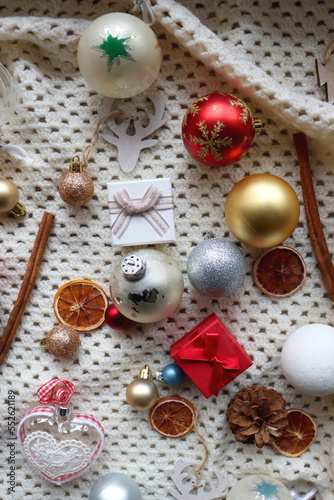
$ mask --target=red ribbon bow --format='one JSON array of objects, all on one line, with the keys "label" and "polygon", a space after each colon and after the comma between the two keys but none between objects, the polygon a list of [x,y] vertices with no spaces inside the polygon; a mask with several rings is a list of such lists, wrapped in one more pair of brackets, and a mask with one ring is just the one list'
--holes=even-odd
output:
[{"label": "red ribbon bow", "polygon": [[57,379],[53,379],[46,383],[41,387],[40,387],[37,392],[40,404],[46,404],[50,403],[55,406],[61,404],[67,404],[72,396],[75,390],[75,386],[69,381],[61,380]]},{"label": "red ribbon bow", "polygon": [[224,373],[224,370],[240,370],[240,361],[237,356],[217,357],[217,351],[219,343],[219,333],[206,333],[198,337],[193,342],[193,344],[189,344],[180,351],[180,358],[184,360],[205,362],[211,364],[212,368],[209,388],[210,388],[211,393],[217,396],[222,385],[222,381]]}]

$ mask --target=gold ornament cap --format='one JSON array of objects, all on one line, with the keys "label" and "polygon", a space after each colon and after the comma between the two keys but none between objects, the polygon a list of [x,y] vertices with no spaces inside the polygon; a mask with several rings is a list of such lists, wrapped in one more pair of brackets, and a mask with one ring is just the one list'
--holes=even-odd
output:
[{"label": "gold ornament cap", "polygon": [[141,369],[139,374],[139,378],[141,379],[148,380],[152,379],[152,372],[148,364],[145,364]]},{"label": "gold ornament cap", "polygon": [[79,156],[77,155],[75,155],[72,159],[70,163],[69,170],[69,172],[78,173],[84,172],[83,171],[83,166],[82,161],[81,161]]},{"label": "gold ornament cap", "polygon": [[260,132],[265,126],[265,124],[262,120],[258,119],[254,119],[254,127],[256,132]]}]

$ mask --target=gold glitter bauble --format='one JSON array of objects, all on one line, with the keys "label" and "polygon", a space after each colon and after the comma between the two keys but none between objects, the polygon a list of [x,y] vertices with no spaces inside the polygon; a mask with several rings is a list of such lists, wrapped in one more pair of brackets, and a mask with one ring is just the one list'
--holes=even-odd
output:
[{"label": "gold glitter bauble", "polygon": [[279,245],[291,235],[298,224],[300,213],[300,207],[298,198],[292,187],[282,178],[269,174],[254,174],[243,179],[234,186],[227,198],[225,208],[225,216],[227,224],[234,236],[242,242],[252,247],[259,248],[267,248]]},{"label": "gold glitter bauble", "polygon": [[84,172],[69,172],[64,175],[60,181],[59,186],[59,193],[62,199],[68,204],[72,206],[81,206],[85,204],[92,198],[94,191],[94,186],[92,181],[89,175]]},{"label": "gold glitter bauble", "polygon": [[59,325],[50,330],[45,340],[45,345],[49,352],[59,359],[64,359],[69,358],[74,355],[77,351],[80,345],[80,340],[78,332],[72,327],[63,325]]}]

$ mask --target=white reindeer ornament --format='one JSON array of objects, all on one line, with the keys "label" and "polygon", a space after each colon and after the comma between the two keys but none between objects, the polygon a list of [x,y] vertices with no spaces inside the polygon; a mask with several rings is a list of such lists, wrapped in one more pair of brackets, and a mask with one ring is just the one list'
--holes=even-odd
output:
[{"label": "white reindeer ornament", "polygon": [[[160,98],[148,95],[155,108],[155,114],[147,113],[149,120],[147,127],[143,126],[140,119],[133,121],[135,133],[131,135],[127,133],[130,124],[131,118],[123,120],[120,124],[116,123],[116,117],[105,121],[107,125],[114,134],[101,134],[104,139],[118,148],[119,161],[121,169],[125,172],[131,172],[136,165],[141,150],[156,145],[158,141],[157,139],[148,139],[146,138],[167,122],[167,118],[163,118],[165,107],[164,101]],[[114,99],[108,98],[104,98],[102,111],[104,116],[108,115],[111,111]]]},{"label": "white reindeer ornament", "polygon": [[[174,470],[171,474],[171,477],[177,489],[168,487],[168,492],[177,500],[211,500],[220,499],[226,496],[227,492],[227,484],[228,482],[227,477],[216,471],[214,471],[218,481],[215,487],[211,487],[210,491],[205,490],[205,485],[206,481],[201,481],[199,485],[194,488],[194,485],[198,482],[194,476],[188,482],[183,480],[189,476],[188,472],[183,472],[184,469],[195,464],[195,462],[188,462],[180,459],[176,462]],[[191,492],[195,490],[195,494]]]}]

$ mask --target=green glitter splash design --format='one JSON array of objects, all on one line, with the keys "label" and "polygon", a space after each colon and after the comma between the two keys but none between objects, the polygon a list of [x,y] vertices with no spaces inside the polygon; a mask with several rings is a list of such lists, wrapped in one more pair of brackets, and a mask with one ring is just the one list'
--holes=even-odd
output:
[{"label": "green glitter splash design", "polygon": [[106,57],[108,60],[108,71],[110,71],[112,65],[115,61],[119,65],[122,58],[135,62],[135,60],[129,52],[129,51],[134,49],[126,43],[133,38],[133,35],[122,37],[120,35],[114,36],[105,28],[106,37],[103,37],[100,33],[101,40],[101,44],[93,47],[95,49],[103,53],[101,57]]}]

